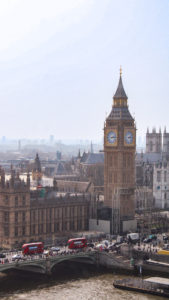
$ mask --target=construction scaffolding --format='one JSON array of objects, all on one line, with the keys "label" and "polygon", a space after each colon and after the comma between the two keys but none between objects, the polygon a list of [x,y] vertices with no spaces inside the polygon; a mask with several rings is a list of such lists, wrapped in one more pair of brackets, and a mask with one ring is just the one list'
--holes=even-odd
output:
[{"label": "construction scaffolding", "polygon": [[120,190],[118,187],[117,190],[116,188],[112,197],[112,229],[111,227],[112,234],[116,234],[115,235],[119,234],[121,229],[120,222]]}]

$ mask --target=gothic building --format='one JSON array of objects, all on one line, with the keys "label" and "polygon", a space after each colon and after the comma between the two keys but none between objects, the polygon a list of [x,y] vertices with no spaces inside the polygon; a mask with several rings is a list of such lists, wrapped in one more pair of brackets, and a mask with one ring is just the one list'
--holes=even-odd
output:
[{"label": "gothic building", "polygon": [[[161,128],[158,133],[154,127],[151,133],[147,128],[146,139],[146,153],[137,153],[136,160],[136,181],[139,192],[141,187],[143,189],[147,188],[152,190],[152,204],[153,202],[152,209],[169,209],[169,134],[165,128],[163,133],[161,133]],[[137,200],[139,200],[138,193],[137,195]]]},{"label": "gothic building", "polygon": [[1,247],[9,247],[12,245],[14,245],[18,238],[18,237],[22,237],[24,240],[30,233],[30,195],[29,191],[30,187],[30,182],[29,173],[27,176],[27,181],[26,183],[19,178],[19,174],[16,174],[14,170],[11,170],[11,176],[9,180],[5,180],[5,173],[2,168],[0,171],[0,230],[0,243]]},{"label": "gothic building", "polygon": [[30,178],[28,173],[26,182],[20,179],[19,175],[13,170],[11,170],[11,176],[8,181],[5,177],[5,172],[1,168],[0,173],[0,246],[8,248],[15,247],[26,242],[41,241],[48,243],[54,242],[58,237],[67,236],[71,236],[75,232],[88,230],[88,223],[90,211],[91,196],[90,192],[77,193],[73,192],[59,192],[56,182],[55,182],[53,187],[48,187],[31,191],[30,184]]},{"label": "gothic building", "polygon": [[152,131],[153,132],[149,132],[149,129],[147,129],[146,138],[146,153],[154,153],[163,154],[164,157],[169,154],[169,134],[166,130],[166,127],[164,130],[163,134],[161,133],[161,129],[159,129],[159,132],[157,132],[155,126]]},{"label": "gothic building", "polygon": [[42,173],[41,164],[38,153],[36,155],[34,164],[32,172],[32,179],[36,181],[37,181],[37,185],[39,185],[41,181],[43,175]]},{"label": "gothic building", "polygon": [[166,133],[166,128],[164,129],[163,138],[163,154],[168,155],[169,153],[169,134],[167,131]]},{"label": "gothic building", "polygon": [[113,105],[110,113],[105,122],[104,131],[104,204],[112,209],[113,222],[112,226],[114,232],[126,231],[135,225],[134,217],[135,213],[134,201],[135,179],[135,161],[136,139],[136,131],[135,122],[128,109],[128,99],[123,86],[121,72],[118,86],[113,98]]},{"label": "gothic building", "polygon": [[155,128],[154,127],[151,133],[149,133],[149,129],[147,129],[146,138],[146,153],[161,153],[162,149],[162,137],[161,130],[160,128],[159,133],[157,133]]}]

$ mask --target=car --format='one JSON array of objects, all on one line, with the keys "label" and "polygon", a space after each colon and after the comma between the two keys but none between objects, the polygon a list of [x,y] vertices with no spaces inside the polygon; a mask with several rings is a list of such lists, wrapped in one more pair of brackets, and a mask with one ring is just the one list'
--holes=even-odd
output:
[{"label": "car", "polygon": [[95,244],[91,242],[89,242],[88,244],[87,242],[87,246],[91,248],[94,248]]},{"label": "car", "polygon": [[55,252],[59,252],[60,250],[60,248],[58,247],[53,247],[52,246],[51,251]]},{"label": "car", "polygon": [[163,235],[163,239],[164,241],[168,241],[169,237],[167,235]]},{"label": "car", "polygon": [[49,256],[50,252],[49,250],[45,250],[43,253],[45,256]]},{"label": "car", "polygon": [[0,253],[0,258],[6,258],[6,255],[4,253]]},{"label": "car", "polygon": [[148,238],[145,238],[143,241],[143,243],[148,243],[152,242],[152,239]]},{"label": "car", "polygon": [[21,260],[23,258],[20,254],[16,254],[12,256],[12,261]]}]

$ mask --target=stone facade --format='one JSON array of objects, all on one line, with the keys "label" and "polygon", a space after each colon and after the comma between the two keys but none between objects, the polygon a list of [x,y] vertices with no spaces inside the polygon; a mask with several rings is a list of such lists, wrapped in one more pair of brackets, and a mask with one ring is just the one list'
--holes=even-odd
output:
[{"label": "stone facade", "polygon": [[136,202],[135,209],[136,207],[136,212],[141,213],[143,213],[145,211],[152,210],[154,208],[154,204],[155,200],[153,197],[153,190],[147,186],[139,186],[141,187],[137,187],[135,191],[135,196]]},{"label": "stone facade", "polygon": [[114,226],[120,221],[129,220],[134,219],[135,210],[134,203],[135,175],[135,160],[136,138],[136,132],[135,123],[128,109],[127,97],[123,87],[121,75],[120,76],[119,85],[113,99],[113,105],[112,110],[105,123],[104,130],[104,204],[113,209]]},{"label": "stone facade", "polygon": [[151,133],[150,134],[148,129],[147,131],[146,136],[146,152],[149,153],[161,153],[162,149],[162,137],[161,130],[160,128],[159,133],[157,133],[155,128],[154,127]]},{"label": "stone facade", "polygon": [[56,239],[57,237],[66,235],[68,236],[74,232],[83,231],[88,230],[89,211],[90,199],[90,195],[80,194],[66,193],[62,193],[51,191],[42,199],[39,197],[33,197],[36,195],[31,195],[30,220],[30,241],[44,240],[46,243],[50,243]]},{"label": "stone facade", "polygon": [[155,201],[155,207],[157,208],[164,209],[169,208],[169,162],[163,162],[165,161],[158,163],[154,164],[153,181],[153,193]]},{"label": "stone facade", "polygon": [[15,171],[12,170],[11,179],[8,181],[5,180],[5,175],[3,170],[1,170],[0,194],[0,247],[9,247],[14,244],[18,241],[18,237],[26,238],[30,236],[30,191],[29,193],[30,187],[30,180],[28,175],[27,179],[27,183],[21,180],[18,175],[16,177]]},{"label": "stone facade", "polygon": [[[146,153],[137,153],[136,158],[136,182],[138,189],[142,188],[148,189],[152,191],[152,204],[153,202],[152,209],[169,209],[169,135],[165,127],[163,134],[162,134],[160,129],[158,133],[155,128],[150,133],[147,129],[146,140]],[[139,200],[139,194],[137,194],[136,205]],[[140,201],[142,200],[140,197]]]},{"label": "stone facade", "polygon": [[163,138],[163,153],[165,154],[169,154],[169,134],[167,131],[166,133],[166,128],[164,129]]},{"label": "stone facade", "polygon": [[58,192],[55,185],[53,188],[42,188],[38,190],[30,190],[30,179],[28,174],[26,183],[18,177],[20,176],[12,170],[11,178],[9,180],[5,180],[5,175],[3,170],[1,170],[0,185],[0,247],[7,247],[5,248],[15,247],[26,242],[39,241],[43,241],[47,243],[51,243],[58,237],[66,235],[69,236],[73,235],[73,232],[88,230],[88,223],[90,211],[91,195],[90,193],[84,193]]}]

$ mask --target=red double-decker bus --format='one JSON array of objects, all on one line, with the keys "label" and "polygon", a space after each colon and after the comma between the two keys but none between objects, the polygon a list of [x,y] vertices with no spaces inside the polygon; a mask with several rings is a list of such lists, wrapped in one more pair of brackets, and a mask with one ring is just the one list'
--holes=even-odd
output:
[{"label": "red double-decker bus", "polygon": [[77,249],[87,247],[87,239],[85,238],[75,238],[73,239],[69,239],[68,242],[68,248],[71,249]]},{"label": "red double-decker bus", "polygon": [[41,254],[42,254],[44,250],[44,246],[42,242],[38,242],[36,243],[32,243],[24,244],[22,247],[22,251],[23,255]]}]

